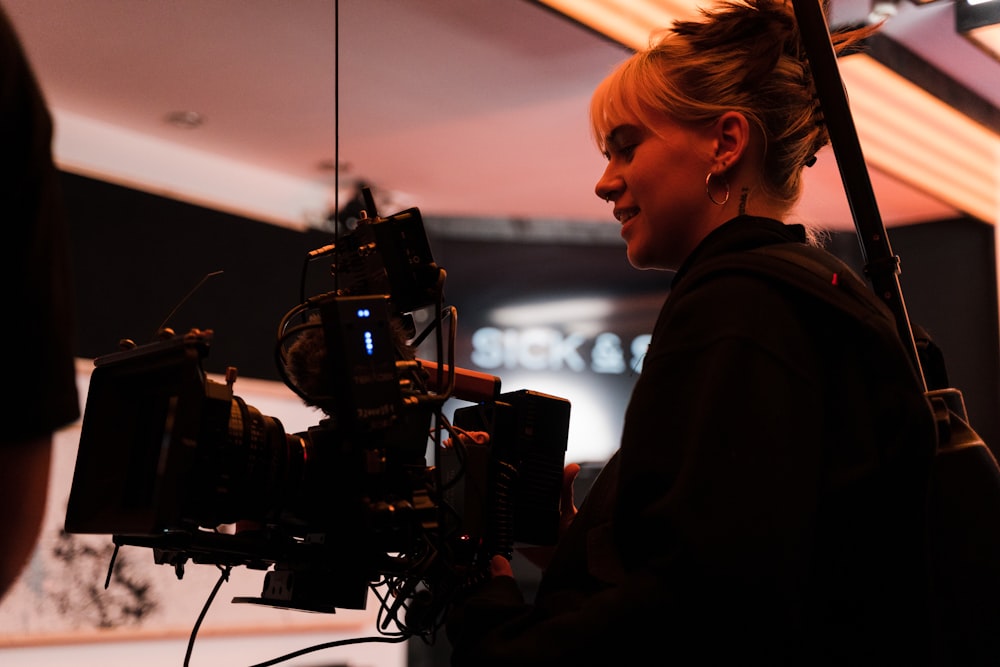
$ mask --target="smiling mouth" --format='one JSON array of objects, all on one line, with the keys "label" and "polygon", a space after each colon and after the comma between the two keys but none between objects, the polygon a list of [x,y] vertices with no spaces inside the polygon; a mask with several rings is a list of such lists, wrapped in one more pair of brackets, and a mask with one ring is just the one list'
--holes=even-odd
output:
[{"label": "smiling mouth", "polygon": [[635,208],[628,208],[615,211],[614,216],[619,222],[619,223],[623,224],[633,217],[639,213],[639,209]]}]

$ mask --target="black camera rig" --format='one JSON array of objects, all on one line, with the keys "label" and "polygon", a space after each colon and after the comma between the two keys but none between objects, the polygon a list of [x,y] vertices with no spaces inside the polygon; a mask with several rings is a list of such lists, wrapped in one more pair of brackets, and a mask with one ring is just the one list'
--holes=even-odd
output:
[{"label": "black camera rig", "polygon": [[[331,258],[334,290],[302,300],[279,324],[275,356],[286,385],[308,404],[321,408],[326,417],[304,432],[288,434],[278,418],[264,415],[233,392],[237,371],[231,367],[220,382],[207,376],[202,366],[215,334],[210,330],[193,330],[145,345],[123,342],[121,350],[94,360],[65,526],[69,533],[113,534],[114,544],[152,548],[155,563],[172,565],[180,578],[187,563],[266,570],[261,597],[233,600],[319,612],[365,608],[369,589],[385,586],[392,619],[404,635],[434,633],[454,595],[484,575],[491,555],[512,553],[514,542],[542,545],[555,543],[570,406],[565,399],[525,390],[500,394],[500,379],[454,367],[454,308],[443,308],[444,271],[434,264],[418,209],[409,209],[388,218],[368,217],[335,243],[310,253],[306,264]],[[430,333],[436,333],[438,362],[419,359],[415,350]],[[435,306],[433,321],[419,336],[412,325],[414,310]],[[442,413],[449,398],[465,400],[452,422]]]}]

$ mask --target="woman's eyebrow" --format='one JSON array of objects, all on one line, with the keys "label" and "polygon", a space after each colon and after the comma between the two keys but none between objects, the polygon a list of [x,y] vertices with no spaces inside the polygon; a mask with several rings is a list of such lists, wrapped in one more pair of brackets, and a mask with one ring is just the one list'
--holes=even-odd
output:
[{"label": "woman's eyebrow", "polygon": [[638,128],[635,124],[624,123],[615,127],[608,132],[605,137],[605,145],[613,145],[618,141],[622,140],[622,135],[631,131],[636,131]]},{"label": "woman's eyebrow", "polygon": [[614,145],[620,137],[626,126],[620,125],[612,129],[606,134],[605,139],[605,145],[609,146]]}]

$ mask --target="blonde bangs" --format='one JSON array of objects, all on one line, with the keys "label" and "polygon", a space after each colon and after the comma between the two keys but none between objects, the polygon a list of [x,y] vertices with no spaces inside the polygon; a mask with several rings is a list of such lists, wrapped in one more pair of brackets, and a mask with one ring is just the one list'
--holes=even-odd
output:
[{"label": "blonde bangs", "polygon": [[643,119],[639,101],[636,63],[639,56],[635,55],[621,64],[598,85],[591,99],[590,110],[591,128],[595,142],[602,153],[607,151],[606,141],[612,130],[624,124],[630,124]]}]

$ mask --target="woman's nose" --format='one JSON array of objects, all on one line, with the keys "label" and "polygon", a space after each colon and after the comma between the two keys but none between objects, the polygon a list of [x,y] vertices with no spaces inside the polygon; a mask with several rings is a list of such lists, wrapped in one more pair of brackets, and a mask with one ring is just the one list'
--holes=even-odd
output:
[{"label": "woman's nose", "polygon": [[611,201],[616,198],[620,188],[620,184],[616,184],[616,179],[612,178],[606,170],[595,186],[595,192],[598,197],[606,201]]}]

